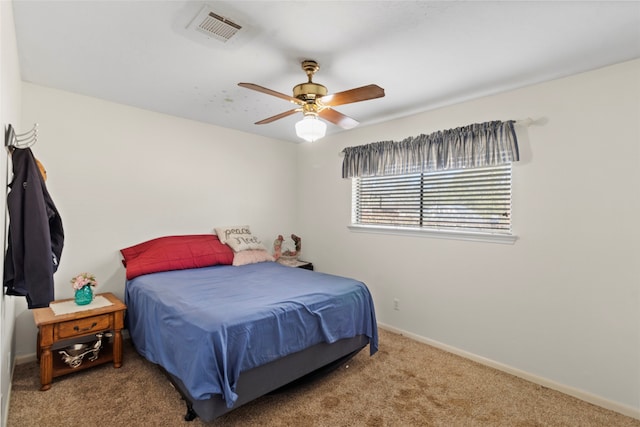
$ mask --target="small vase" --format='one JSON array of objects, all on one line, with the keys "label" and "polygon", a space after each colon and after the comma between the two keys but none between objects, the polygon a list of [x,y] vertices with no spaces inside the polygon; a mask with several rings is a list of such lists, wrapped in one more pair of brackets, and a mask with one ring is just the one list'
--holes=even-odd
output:
[{"label": "small vase", "polygon": [[93,299],[93,291],[91,285],[86,285],[81,288],[75,291],[75,303],[78,305],[86,305],[90,303]]}]

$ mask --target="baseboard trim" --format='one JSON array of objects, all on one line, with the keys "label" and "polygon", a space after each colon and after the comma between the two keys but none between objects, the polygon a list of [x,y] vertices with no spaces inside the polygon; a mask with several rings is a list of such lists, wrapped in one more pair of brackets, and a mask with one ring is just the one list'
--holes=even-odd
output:
[{"label": "baseboard trim", "polygon": [[35,352],[30,354],[17,356],[15,358],[15,365],[19,365],[27,363],[36,362],[37,360],[37,356]]},{"label": "baseboard trim", "polygon": [[13,384],[13,375],[15,368],[16,364],[15,357],[11,365],[9,382],[6,399],[5,398],[4,406],[1,413],[2,415],[2,422],[1,426],[6,426],[8,423],[8,414],[10,406]]},{"label": "baseboard trim", "polygon": [[11,395],[12,389],[12,380],[10,380],[6,399],[4,403],[4,407],[0,409],[2,409],[2,426],[6,426],[8,422],[8,414],[10,406]]},{"label": "baseboard trim", "polygon": [[640,420],[640,409],[625,405],[579,389],[559,383],[554,381],[510,366],[454,347],[383,323],[377,323],[380,328],[393,332],[432,346],[448,352],[513,375],[539,385],[549,388],[612,411]]}]

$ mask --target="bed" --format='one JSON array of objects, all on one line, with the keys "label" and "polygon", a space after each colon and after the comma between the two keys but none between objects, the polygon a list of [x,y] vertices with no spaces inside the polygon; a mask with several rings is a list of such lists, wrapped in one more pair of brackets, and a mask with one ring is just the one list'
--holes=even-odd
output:
[{"label": "bed", "polygon": [[124,295],[127,308],[127,327],[136,350],[148,360],[162,368],[187,402],[187,420],[198,416],[206,423],[256,398],[301,378],[339,364],[368,345],[371,356],[378,350],[378,336],[373,300],[365,284],[356,280],[282,265],[275,262],[266,261],[237,266],[221,263],[128,276]]}]

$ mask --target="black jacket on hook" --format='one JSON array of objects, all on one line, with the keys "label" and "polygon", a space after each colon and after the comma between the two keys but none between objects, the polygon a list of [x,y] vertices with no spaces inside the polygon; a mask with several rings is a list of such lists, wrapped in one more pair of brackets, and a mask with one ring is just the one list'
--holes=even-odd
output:
[{"label": "black jacket on hook", "polygon": [[4,285],[7,289],[6,293],[10,295],[25,296],[30,309],[48,307],[50,302],[54,300],[54,284],[53,275],[57,270],[60,260],[64,242],[64,235],[61,218],[49,194],[32,152],[29,148],[17,149],[12,152],[13,178],[9,186],[9,193],[7,197],[7,206],[9,214],[9,223],[8,242],[4,268]]}]

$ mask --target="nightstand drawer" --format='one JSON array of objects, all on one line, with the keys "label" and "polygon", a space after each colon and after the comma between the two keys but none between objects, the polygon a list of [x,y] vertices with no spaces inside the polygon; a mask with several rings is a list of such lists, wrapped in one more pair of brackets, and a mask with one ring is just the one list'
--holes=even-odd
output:
[{"label": "nightstand drawer", "polygon": [[57,325],[57,338],[63,339],[81,335],[89,334],[110,328],[110,322],[111,314],[105,314],[103,315],[63,322]]}]

